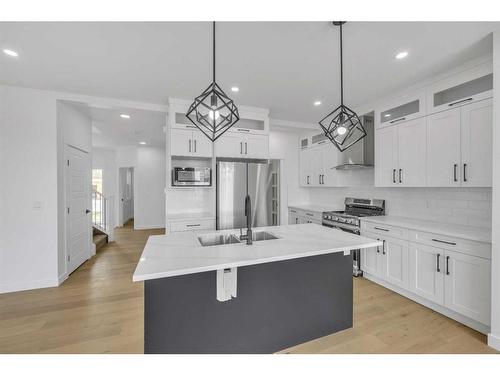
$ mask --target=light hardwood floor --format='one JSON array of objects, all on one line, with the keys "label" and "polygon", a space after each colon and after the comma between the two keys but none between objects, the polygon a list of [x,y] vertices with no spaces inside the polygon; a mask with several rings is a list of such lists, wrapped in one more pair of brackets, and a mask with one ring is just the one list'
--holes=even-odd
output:
[{"label": "light hardwood floor", "polygon": [[[77,270],[59,287],[0,295],[0,353],[143,353],[143,283],[133,283],[131,277],[148,236],[152,234],[162,234],[162,230],[134,231],[130,226],[116,230],[116,242],[110,243]],[[487,346],[485,336],[371,282],[361,278],[354,280],[354,327],[283,351],[287,353],[494,353],[495,351]]]}]

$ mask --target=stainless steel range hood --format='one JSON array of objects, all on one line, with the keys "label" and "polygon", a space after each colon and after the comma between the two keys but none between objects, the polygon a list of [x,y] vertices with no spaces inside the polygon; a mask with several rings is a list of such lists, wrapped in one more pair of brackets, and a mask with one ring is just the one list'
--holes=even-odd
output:
[{"label": "stainless steel range hood", "polygon": [[339,158],[339,164],[331,169],[342,170],[369,169],[374,167],[374,112],[367,113],[360,118],[367,133],[367,135],[361,140],[343,152],[340,153]]}]

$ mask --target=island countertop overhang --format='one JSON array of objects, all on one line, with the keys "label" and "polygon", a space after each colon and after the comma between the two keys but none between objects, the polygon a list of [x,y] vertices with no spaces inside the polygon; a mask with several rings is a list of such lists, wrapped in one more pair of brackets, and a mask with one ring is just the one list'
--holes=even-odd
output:
[{"label": "island countertop overhang", "polygon": [[339,252],[350,252],[351,250],[381,246],[383,242],[315,224],[301,224],[254,228],[255,232],[266,231],[278,237],[278,239],[254,242],[251,246],[244,243],[207,246],[201,246],[197,236],[208,233],[233,234],[239,234],[238,230],[204,231],[182,232],[165,235],[150,236],[147,242],[133,276],[133,281],[142,281],[218,270],[227,268],[240,267]]}]

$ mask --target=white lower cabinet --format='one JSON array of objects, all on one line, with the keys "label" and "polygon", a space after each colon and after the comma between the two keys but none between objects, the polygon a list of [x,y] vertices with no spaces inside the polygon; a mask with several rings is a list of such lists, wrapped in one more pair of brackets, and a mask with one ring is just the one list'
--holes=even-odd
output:
[{"label": "white lower cabinet", "polygon": [[445,267],[445,283],[445,306],[450,309],[480,322],[486,325],[490,325],[491,297],[491,264],[490,260],[451,251],[445,251]]},{"label": "white lower cabinet", "polygon": [[404,287],[408,287],[408,242],[403,240],[380,235],[373,233],[363,233],[364,236],[378,240],[383,241],[383,245],[373,249],[365,249],[362,254],[361,261],[363,270],[397,286]]},{"label": "white lower cabinet", "polygon": [[438,304],[444,304],[444,270],[443,266],[444,250],[429,246],[414,243],[410,243],[409,250],[410,255],[409,260],[409,269],[410,289],[416,294]]},{"label": "white lower cabinet", "polygon": [[304,210],[302,209],[291,208],[290,206],[289,213],[288,224],[299,224],[314,223],[322,226],[322,212]]},{"label": "white lower cabinet", "polygon": [[[410,241],[405,238],[395,238],[377,233],[362,231],[363,236],[383,241],[385,245],[375,248],[363,249],[361,255],[362,270],[367,276],[371,275],[385,283],[411,292],[410,296],[415,295],[435,304],[446,308],[442,312],[450,311],[451,317],[458,319],[451,312],[459,314],[485,326],[490,326],[491,295],[491,260],[483,257],[469,254],[484,254],[483,243],[472,244],[470,249],[463,249],[455,251]],[[461,320],[465,325],[470,322]],[[477,325],[472,326],[477,329]]]}]

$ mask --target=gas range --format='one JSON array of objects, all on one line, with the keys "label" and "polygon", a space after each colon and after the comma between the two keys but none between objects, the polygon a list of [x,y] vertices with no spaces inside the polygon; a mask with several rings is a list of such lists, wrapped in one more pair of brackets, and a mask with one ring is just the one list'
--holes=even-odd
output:
[{"label": "gas range", "polygon": [[[328,227],[338,229],[355,234],[360,234],[360,217],[385,215],[385,200],[371,199],[345,198],[345,211],[336,211],[324,212],[322,218],[322,225]],[[361,253],[359,249],[353,251],[353,276],[357,277],[362,275],[363,273],[361,269]]]},{"label": "gas range", "polygon": [[359,217],[385,215],[385,200],[373,199],[345,198],[345,211],[332,211],[323,213],[322,222],[324,226],[333,227],[359,234],[360,222]]}]

